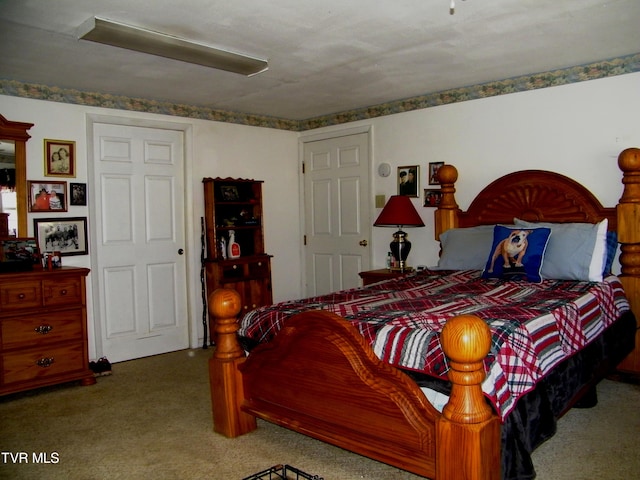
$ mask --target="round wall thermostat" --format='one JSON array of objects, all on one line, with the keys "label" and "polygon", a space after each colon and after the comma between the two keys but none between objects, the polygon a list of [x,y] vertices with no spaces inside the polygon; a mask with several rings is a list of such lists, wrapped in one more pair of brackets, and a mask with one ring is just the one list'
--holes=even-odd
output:
[{"label": "round wall thermostat", "polygon": [[378,172],[381,177],[387,177],[390,175],[391,171],[391,166],[387,163],[381,163],[378,167]]}]

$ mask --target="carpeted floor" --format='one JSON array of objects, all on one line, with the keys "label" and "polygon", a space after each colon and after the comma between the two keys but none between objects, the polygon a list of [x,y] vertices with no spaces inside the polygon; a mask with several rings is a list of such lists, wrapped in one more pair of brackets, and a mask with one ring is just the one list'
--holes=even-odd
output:
[{"label": "carpeted floor", "polygon": [[[416,480],[420,477],[339,449],[264,422],[259,422],[258,430],[237,439],[227,439],[212,432],[207,363],[212,350],[190,350],[114,364],[112,376],[99,378],[96,385],[88,387],[68,385],[0,397],[0,479],[115,479],[193,479],[238,480],[276,464],[288,464],[328,480]],[[638,450],[640,435],[640,386],[606,380],[599,386],[599,403],[594,409],[570,411],[560,422],[558,434],[536,451],[534,457],[539,480],[580,479],[626,480],[640,477],[640,456]]]}]

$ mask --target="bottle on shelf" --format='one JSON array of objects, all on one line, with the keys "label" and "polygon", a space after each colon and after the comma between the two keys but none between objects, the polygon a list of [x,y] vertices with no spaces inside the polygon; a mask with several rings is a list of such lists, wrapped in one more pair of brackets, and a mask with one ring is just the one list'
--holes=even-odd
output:
[{"label": "bottle on shelf", "polygon": [[240,246],[235,240],[235,233],[234,229],[229,231],[228,252],[228,259],[235,259],[239,258],[241,253],[240,250]]},{"label": "bottle on shelf", "polygon": [[221,237],[220,240],[220,250],[221,258],[223,259],[227,259],[227,243],[225,237]]},{"label": "bottle on shelf", "polygon": [[388,255],[386,261],[386,268],[390,270],[392,266],[392,256],[391,252],[388,252]]}]

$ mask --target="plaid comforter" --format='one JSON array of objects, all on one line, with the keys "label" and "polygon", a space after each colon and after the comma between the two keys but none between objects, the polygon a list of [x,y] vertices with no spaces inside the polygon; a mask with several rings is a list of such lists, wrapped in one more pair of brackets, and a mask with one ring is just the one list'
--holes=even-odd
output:
[{"label": "plaid comforter", "polygon": [[474,314],[486,321],[492,332],[492,347],[484,362],[487,376],[482,386],[483,391],[503,420],[513,408],[520,397],[535,387],[536,383],[557,364],[588,344],[630,307],[621,284],[616,276],[608,276],[603,283],[546,280],[538,284],[533,283],[482,279],[480,271],[437,272],[427,270],[360,288],[263,307],[246,314],[241,321],[240,334],[259,342],[269,341],[286,319],[295,314],[312,309],[326,310],[348,319],[361,333],[370,344],[379,358],[397,367],[421,372],[446,379],[448,363],[440,344],[440,332],[448,319],[461,314]]}]

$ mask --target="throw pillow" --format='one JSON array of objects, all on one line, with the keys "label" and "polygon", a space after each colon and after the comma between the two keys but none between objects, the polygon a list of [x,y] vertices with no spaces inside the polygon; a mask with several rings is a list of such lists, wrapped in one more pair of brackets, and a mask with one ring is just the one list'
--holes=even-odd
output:
[{"label": "throw pillow", "polygon": [[492,247],[483,272],[483,278],[498,278],[510,280],[526,280],[537,283],[543,281],[540,272],[543,262],[544,255],[552,230],[548,228],[512,228],[496,225],[494,231]]}]

